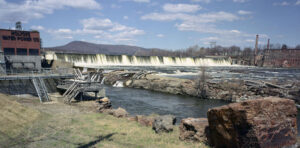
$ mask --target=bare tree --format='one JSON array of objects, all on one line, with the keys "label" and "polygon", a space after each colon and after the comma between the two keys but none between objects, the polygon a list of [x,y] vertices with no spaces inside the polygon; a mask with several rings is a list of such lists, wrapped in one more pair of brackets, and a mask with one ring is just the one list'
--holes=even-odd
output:
[{"label": "bare tree", "polygon": [[278,44],[270,44],[270,49],[281,49],[281,44],[277,43]]},{"label": "bare tree", "polygon": [[252,57],[253,52],[251,48],[245,48],[242,52],[242,56],[245,57]]},{"label": "bare tree", "polygon": [[206,88],[206,83],[208,76],[207,78],[206,71],[206,67],[202,66],[201,68],[200,66],[200,69],[198,77],[196,83],[197,91],[197,95],[202,98],[207,98],[206,91],[205,86]]},{"label": "bare tree", "polygon": [[288,49],[287,45],[285,44],[283,44],[281,48],[282,50],[287,49]]}]

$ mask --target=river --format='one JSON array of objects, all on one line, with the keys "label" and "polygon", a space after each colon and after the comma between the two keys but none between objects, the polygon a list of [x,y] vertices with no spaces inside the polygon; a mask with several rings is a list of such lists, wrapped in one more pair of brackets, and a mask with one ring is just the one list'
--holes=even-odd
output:
[{"label": "river", "polygon": [[182,118],[193,117],[207,117],[206,113],[210,107],[211,108],[228,104],[228,102],[220,100],[207,100],[199,99],[194,97],[175,95],[165,93],[155,92],[147,90],[119,87],[117,88],[109,86],[105,86],[106,94],[110,99],[114,108],[120,107],[124,108],[132,115],[148,115],[153,114],[165,115],[170,114],[175,116],[179,122]]},{"label": "river", "polygon": [[[218,100],[205,100],[193,97],[176,95],[139,89],[118,87],[105,86],[107,96],[111,99],[114,108],[120,107],[124,108],[132,115],[148,115],[153,113],[162,115],[171,114],[177,117],[177,125],[182,118],[193,117],[197,118],[202,117],[206,117],[208,109],[228,104],[229,102]],[[212,80],[216,81],[230,79],[237,79],[260,80],[275,81],[287,84],[300,80],[300,69],[281,69],[267,68],[245,67],[234,66],[232,67],[210,67],[206,68],[206,73],[210,76]],[[192,79],[196,78],[200,67],[130,67],[100,67],[106,70],[126,69],[131,70],[150,70],[158,72],[161,75],[169,77],[174,77]],[[298,133],[300,133],[300,114],[298,114],[297,119],[298,129]]]}]

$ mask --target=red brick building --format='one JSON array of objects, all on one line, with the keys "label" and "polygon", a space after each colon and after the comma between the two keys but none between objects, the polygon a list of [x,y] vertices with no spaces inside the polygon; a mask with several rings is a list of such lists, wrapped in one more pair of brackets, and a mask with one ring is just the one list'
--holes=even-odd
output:
[{"label": "red brick building", "polygon": [[300,66],[300,49],[282,49],[280,50],[270,50],[265,53],[264,66],[275,67],[284,67],[299,68]]},{"label": "red brick building", "polygon": [[35,31],[10,30],[4,29],[0,29],[0,73],[4,73],[3,70],[7,73],[20,73],[28,71],[39,71],[41,70],[40,41],[40,37],[39,32]]},{"label": "red brick building", "polygon": [[35,31],[28,31],[12,30],[0,29],[0,47],[4,54],[5,55],[32,55],[30,56],[40,55],[40,37],[39,32]]}]

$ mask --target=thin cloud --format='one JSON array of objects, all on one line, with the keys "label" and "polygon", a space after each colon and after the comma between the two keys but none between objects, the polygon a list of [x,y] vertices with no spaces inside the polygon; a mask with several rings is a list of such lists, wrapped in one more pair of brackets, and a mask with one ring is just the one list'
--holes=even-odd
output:
[{"label": "thin cloud", "polygon": [[[187,31],[203,33],[213,35],[213,36],[208,37],[200,39],[200,43],[201,42],[205,44],[212,41],[216,41],[220,44],[227,46],[231,45],[246,44],[245,40],[249,39],[254,38],[256,34],[247,33],[237,29],[222,29],[218,28],[217,24],[224,22],[230,22],[239,20],[243,19],[235,14],[228,12],[221,11],[219,12],[213,12],[196,14],[182,13],[178,13],[164,12],[160,13],[156,12],[147,14],[141,17],[142,20],[163,21],[172,21],[177,22],[173,25],[180,31]],[[237,12],[240,15],[248,15],[253,13],[249,11],[241,10]],[[262,35],[261,38],[262,38],[268,35]]]},{"label": "thin cloud", "polygon": [[37,26],[34,25],[34,26],[29,27],[33,30],[39,30],[37,31],[45,30],[45,28],[44,27],[39,25]]},{"label": "thin cloud", "polygon": [[149,0],[133,0],[134,2],[143,3],[149,3],[151,1]]},{"label": "thin cloud", "polygon": [[127,16],[123,16],[123,20],[124,19],[126,20],[130,18]]},{"label": "thin cloud", "polygon": [[253,13],[250,11],[240,10],[239,9],[238,14],[243,15],[248,15]]},{"label": "thin cloud", "polygon": [[233,2],[240,3],[244,3],[248,1],[249,0],[233,0]]},{"label": "thin cloud", "polygon": [[171,12],[175,13],[182,12],[188,12],[186,13],[196,12],[202,8],[198,5],[186,4],[166,4],[163,6],[163,10],[167,12]]},{"label": "thin cloud", "polygon": [[127,26],[114,22],[113,22],[109,19],[91,18],[87,18],[89,19],[84,19],[79,22],[82,24],[82,29],[73,30],[65,28],[62,29],[48,30],[48,33],[52,34],[55,37],[59,36],[64,37],[72,36],[74,35],[78,36],[83,35],[93,35],[95,39],[99,39],[106,40],[111,43],[131,43],[135,41],[136,41],[135,37],[146,33],[142,30],[132,27]]},{"label": "thin cloud", "polygon": [[114,9],[115,8],[121,8],[121,6],[116,4],[111,4],[111,6],[110,7]]},{"label": "thin cloud", "polygon": [[296,5],[300,5],[300,0],[296,0],[298,1],[294,4]]},{"label": "thin cloud", "polygon": [[209,3],[212,1],[210,0],[191,0],[192,2],[196,2]]},{"label": "thin cloud", "polygon": [[239,17],[231,13],[220,11],[221,12],[202,13],[203,14],[193,15],[181,13],[153,13],[147,14],[141,17],[142,20],[146,20],[165,21],[169,21],[180,20],[189,22],[204,23],[211,23],[221,21],[233,21],[239,19]]},{"label": "thin cloud", "polygon": [[[38,19],[43,18],[45,14],[52,14],[55,10],[60,9],[62,9],[66,7],[78,8],[89,9],[101,9],[101,5],[97,2],[94,0],[84,0],[86,1],[78,0],[27,0],[20,3],[14,3],[6,2],[5,0],[1,0],[0,3],[0,21],[9,22],[14,22],[19,21],[26,22],[32,19]],[[20,8],[21,9],[16,9],[16,8]]]},{"label": "thin cloud", "polygon": [[164,34],[157,34],[156,36],[160,38],[164,37]]},{"label": "thin cloud", "polygon": [[272,4],[275,6],[286,6],[290,5],[290,3],[286,1],[282,1],[284,2],[278,2]]}]

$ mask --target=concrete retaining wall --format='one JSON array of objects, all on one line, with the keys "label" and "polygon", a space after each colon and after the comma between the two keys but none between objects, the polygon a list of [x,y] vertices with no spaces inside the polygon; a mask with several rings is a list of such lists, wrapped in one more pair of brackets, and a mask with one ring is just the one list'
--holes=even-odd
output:
[{"label": "concrete retaining wall", "polygon": [[39,56],[23,56],[14,55],[10,56],[6,56],[7,60],[11,63],[12,63],[11,67],[14,71],[15,68],[16,70],[21,69],[26,69],[37,70],[41,70],[41,57]]},{"label": "concrete retaining wall", "polygon": [[[0,93],[8,94],[13,95],[24,94],[28,94],[37,95],[35,88],[31,80],[4,80],[0,81]],[[44,79],[45,84],[49,93],[57,92],[56,86],[58,83],[58,79]]]}]

